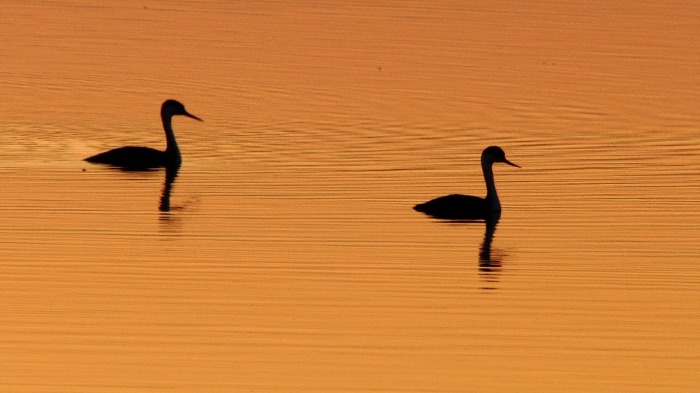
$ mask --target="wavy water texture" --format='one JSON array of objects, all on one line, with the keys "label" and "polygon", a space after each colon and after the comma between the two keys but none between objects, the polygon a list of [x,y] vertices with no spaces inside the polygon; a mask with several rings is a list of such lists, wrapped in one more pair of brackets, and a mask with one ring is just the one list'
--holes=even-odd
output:
[{"label": "wavy water texture", "polygon": [[[0,327],[0,391],[27,392],[259,391],[301,392],[462,391],[673,392],[698,390],[700,212],[699,59],[691,38],[700,35],[699,8],[695,2],[537,2],[365,1],[336,4],[308,1],[242,2],[221,1],[5,2],[0,20],[0,83],[3,100],[0,128]],[[166,147],[158,110],[168,97],[179,100],[204,123],[178,118],[172,123],[184,161],[173,183],[163,171],[125,172],[87,163],[82,158],[122,145]],[[503,211],[498,223],[441,222],[412,211],[412,205],[452,193],[486,195],[478,156],[489,145],[499,145],[520,169],[498,164],[493,168]]]}]

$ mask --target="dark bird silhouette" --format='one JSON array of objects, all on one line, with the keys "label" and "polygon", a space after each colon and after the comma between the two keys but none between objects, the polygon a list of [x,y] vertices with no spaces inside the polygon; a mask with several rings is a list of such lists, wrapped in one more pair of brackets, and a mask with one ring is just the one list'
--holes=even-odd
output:
[{"label": "dark bird silhouette", "polygon": [[446,219],[465,220],[486,219],[498,211],[500,217],[501,205],[497,193],[494,180],[492,165],[499,162],[520,168],[519,166],[507,160],[504,152],[500,147],[494,146],[490,146],[483,151],[481,157],[481,164],[487,190],[487,194],[485,198],[467,195],[454,194],[440,197],[418,205],[414,206],[415,210],[426,214],[436,218]]},{"label": "dark bird silhouette", "polygon": [[176,115],[182,115],[196,120],[203,121],[203,120],[187,112],[183,104],[174,100],[167,100],[162,104],[161,111],[161,118],[166,137],[166,150],[162,151],[146,147],[129,146],[117,148],[86,158],[86,162],[105,164],[128,170],[144,170],[161,167],[179,167],[182,161],[180,153],[172,128],[172,117]]}]

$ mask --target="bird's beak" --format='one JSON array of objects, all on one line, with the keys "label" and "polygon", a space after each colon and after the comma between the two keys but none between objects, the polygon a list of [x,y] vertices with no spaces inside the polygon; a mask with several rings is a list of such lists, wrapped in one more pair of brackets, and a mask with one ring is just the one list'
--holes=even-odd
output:
[{"label": "bird's beak", "polygon": [[505,163],[511,166],[512,166],[516,167],[521,168],[520,166],[516,164],[511,162],[506,159],[506,160],[502,161]]},{"label": "bird's beak", "polygon": [[183,113],[183,115],[196,120],[204,122],[203,121],[203,120],[198,117],[191,114],[187,112]]}]

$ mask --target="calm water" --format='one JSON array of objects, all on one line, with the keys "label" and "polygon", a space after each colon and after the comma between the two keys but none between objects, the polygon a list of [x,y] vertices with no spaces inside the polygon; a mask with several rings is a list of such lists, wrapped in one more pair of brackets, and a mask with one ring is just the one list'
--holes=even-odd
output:
[{"label": "calm water", "polygon": [[[370,2],[341,6],[310,2],[101,2],[16,2],[4,5],[0,23],[0,83],[3,100],[0,124],[0,362],[0,390],[15,392],[305,391],[496,392],[687,392],[700,390],[700,98],[699,5],[693,1],[565,4],[557,2]],[[157,109],[166,98],[177,98],[205,123],[178,117],[173,123],[185,161],[170,191],[170,211],[160,211],[166,172],[124,172],[81,162],[82,158],[110,148],[130,144],[164,147]],[[411,210],[412,205],[448,193],[484,194],[478,155],[485,146],[499,145],[521,169],[500,165],[494,169],[504,212],[493,234],[482,223],[437,222]]]}]

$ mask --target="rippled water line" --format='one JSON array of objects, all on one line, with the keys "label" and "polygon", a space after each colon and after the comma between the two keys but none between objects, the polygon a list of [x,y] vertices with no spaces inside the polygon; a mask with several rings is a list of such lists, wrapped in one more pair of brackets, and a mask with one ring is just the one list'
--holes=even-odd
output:
[{"label": "rippled water line", "polygon": [[[220,388],[259,390],[430,390],[457,391],[466,384],[483,391],[515,391],[525,386],[546,391],[692,390],[695,313],[697,193],[693,104],[696,94],[679,89],[694,85],[687,72],[694,64],[675,28],[693,25],[691,5],[617,4],[600,19],[599,4],[554,6],[546,2],[519,5],[503,3],[465,7],[447,3],[322,5],[211,3],[194,6],[182,3],[76,9],[68,5],[38,17],[24,4],[25,17],[5,23],[10,36],[4,60],[21,74],[4,73],[12,129],[3,129],[1,229],[6,364],[4,386],[21,390],[180,388],[200,392]],[[175,93],[205,124],[175,124],[185,161],[173,189],[173,211],[165,215],[156,211],[164,174],[127,174],[81,163],[90,152],[132,143],[162,146],[159,122],[149,105]],[[448,192],[483,193],[478,153],[490,144],[501,145],[522,170],[495,169],[504,209],[493,243],[494,265],[485,267],[478,262],[484,224],[438,223],[411,210],[413,204]],[[15,56],[27,37],[22,30],[38,20],[47,34],[34,36],[29,56]],[[58,47],[64,52],[55,62],[30,63]],[[89,26],[73,22],[97,20],[99,34],[80,38]],[[174,81],[163,80],[163,58]],[[194,372],[207,383],[185,380]],[[168,45],[174,31],[179,50]],[[36,114],[36,100],[49,104]]]}]

